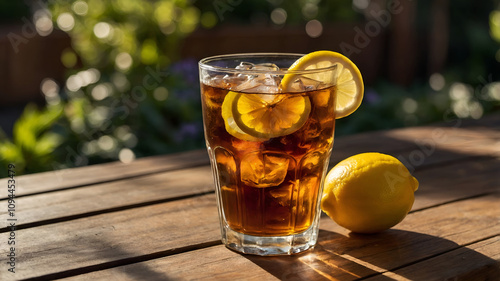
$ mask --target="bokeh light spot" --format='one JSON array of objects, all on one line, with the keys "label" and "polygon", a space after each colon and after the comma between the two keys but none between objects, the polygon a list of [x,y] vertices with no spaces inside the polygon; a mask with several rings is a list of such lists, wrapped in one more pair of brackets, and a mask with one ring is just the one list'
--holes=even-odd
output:
[{"label": "bokeh light spot", "polygon": [[472,95],[470,90],[465,84],[457,82],[456,82],[454,83],[453,83],[450,89],[449,95],[452,100],[457,100],[455,101],[462,100],[466,100],[470,99],[471,95]]},{"label": "bokeh light spot", "polygon": [[112,27],[107,23],[105,22],[100,22],[96,24],[93,29],[95,36],[101,39],[107,38],[111,35],[112,31]]},{"label": "bokeh light spot", "polygon": [[306,30],[307,35],[313,38],[317,38],[317,37],[321,36],[321,35],[323,31],[323,27],[321,23],[317,20],[312,20],[308,21],[305,28]]},{"label": "bokeh light spot", "polygon": [[369,7],[370,1],[368,0],[353,0],[352,4],[353,4],[354,7],[360,10],[363,10]]},{"label": "bokeh light spot", "polygon": [[46,36],[50,35],[53,30],[53,24],[51,20],[48,16],[43,16],[36,19],[35,23],[35,27],[37,31],[37,33],[41,36]]},{"label": "bokeh light spot", "polygon": [[66,49],[62,52],[61,57],[61,61],[63,65],[67,68],[72,68],[76,65],[77,61],[77,57],[75,53],[70,49]]},{"label": "bokeh light spot", "polygon": [[115,72],[111,77],[111,80],[114,85],[117,89],[119,91],[123,91],[121,92],[128,90],[130,86],[130,84],[127,78],[124,74],[119,72]]},{"label": "bokeh light spot", "polygon": [[135,160],[136,157],[133,151],[128,148],[124,148],[120,150],[118,157],[121,162],[126,163],[130,163]]},{"label": "bokeh light spot", "polygon": [[285,10],[281,8],[275,8],[271,13],[270,17],[274,24],[281,25],[285,23],[287,18],[287,14]]},{"label": "bokeh light spot", "polygon": [[157,48],[156,43],[153,39],[148,39],[144,41],[141,51],[141,61],[145,64],[152,64],[158,61],[158,52]]},{"label": "bokeh light spot", "polygon": [[69,90],[74,92],[79,90],[83,85],[83,81],[82,80],[79,76],[75,75],[71,75],[66,81],[66,88]]},{"label": "bokeh light spot", "polygon": [[438,73],[435,73],[431,75],[429,79],[429,84],[432,89],[436,91],[439,91],[443,89],[445,85],[445,81],[444,76]]},{"label": "bokeh light spot", "polygon": [[115,61],[116,66],[121,70],[127,70],[132,66],[133,60],[130,54],[129,54],[125,52],[121,52],[123,53],[120,53],[116,56]]},{"label": "bokeh light spot", "polygon": [[168,89],[164,87],[159,87],[155,89],[153,93],[153,97],[158,101],[165,101],[168,97],[168,93],[169,95]]},{"label": "bokeh light spot", "polygon": [[210,11],[208,12],[204,12],[201,17],[200,21],[202,26],[207,29],[210,28],[214,27],[217,23],[217,17],[215,13]]},{"label": "bokeh light spot", "polygon": [[116,146],[115,140],[110,136],[108,135],[103,135],[105,136],[101,136],[98,140],[97,143],[100,149],[104,150],[105,151],[112,151]]},{"label": "bokeh light spot", "polygon": [[47,97],[54,97],[58,96],[59,91],[59,87],[57,83],[52,79],[48,78],[45,78],[41,83],[40,88],[41,92]]},{"label": "bokeh light spot", "polygon": [[487,87],[487,89],[488,97],[493,100],[500,101],[500,82],[496,82],[494,83],[490,83]]},{"label": "bokeh light spot", "polygon": [[303,16],[307,19],[312,19],[316,17],[318,13],[318,7],[316,4],[310,3],[306,3],[302,8],[302,12]]},{"label": "bokeh light spot", "polygon": [[103,100],[104,99],[111,95],[111,88],[104,84],[99,84],[94,87],[91,92],[92,97],[97,101]]},{"label": "bokeh light spot", "polygon": [[84,1],[75,1],[77,2],[73,3],[72,8],[73,10],[77,15],[84,16],[87,14],[88,10],[88,4]]},{"label": "bokeh light spot", "polygon": [[75,21],[72,15],[68,13],[63,13],[59,15],[57,19],[57,24],[60,29],[64,31],[69,31],[74,28],[75,22]]},{"label": "bokeh light spot", "polygon": [[409,114],[412,114],[416,112],[418,108],[418,104],[414,99],[410,98],[407,98],[403,101],[402,106],[404,111]]}]

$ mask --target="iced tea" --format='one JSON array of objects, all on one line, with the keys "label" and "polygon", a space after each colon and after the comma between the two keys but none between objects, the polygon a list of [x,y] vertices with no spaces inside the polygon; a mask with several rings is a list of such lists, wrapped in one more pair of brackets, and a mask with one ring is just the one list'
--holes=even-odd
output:
[{"label": "iced tea", "polygon": [[222,103],[229,90],[220,88],[224,85],[202,85],[202,102],[204,111],[207,143],[216,168],[214,172],[220,185],[220,198],[225,220],[231,229],[243,233],[253,235],[288,235],[305,231],[314,219],[321,182],[331,150],[332,146],[335,121],[334,108],[334,87],[300,93],[279,93],[285,97],[290,96],[301,95],[310,99],[311,109],[306,122],[300,129],[291,134],[262,141],[250,141],[239,139],[227,132],[221,112]]},{"label": "iced tea", "polygon": [[[219,211],[224,243],[230,247],[240,251],[261,254],[283,254],[278,251],[267,251],[269,247],[293,248],[293,244],[305,244],[297,249],[282,250],[289,253],[298,252],[315,245],[318,227],[319,213],[319,202],[322,190],[322,181],[326,172],[333,144],[335,121],[335,85],[297,75],[291,87],[284,91],[281,84],[282,75],[276,72],[277,66],[267,63],[256,64],[243,62],[232,69],[259,70],[263,72],[242,74],[237,71],[215,71],[209,75],[207,71],[200,68],[201,92],[206,141],[215,180]],[[289,246],[279,246],[280,241],[264,238],[295,237],[288,241]],[[267,250],[253,250],[251,243],[259,244]],[[251,106],[258,106],[262,103],[265,110],[261,112]],[[265,240],[260,243],[258,236]],[[306,236],[299,236],[309,231]]]}]

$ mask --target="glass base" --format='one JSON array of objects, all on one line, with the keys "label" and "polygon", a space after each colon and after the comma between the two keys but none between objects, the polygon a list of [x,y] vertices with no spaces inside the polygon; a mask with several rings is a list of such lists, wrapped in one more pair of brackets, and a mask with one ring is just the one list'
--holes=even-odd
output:
[{"label": "glass base", "polygon": [[299,253],[313,248],[317,241],[318,231],[318,227],[311,227],[303,233],[284,236],[257,236],[249,235],[237,232],[231,229],[227,226],[222,227],[222,242],[230,249],[246,254],[265,256],[290,255]]}]

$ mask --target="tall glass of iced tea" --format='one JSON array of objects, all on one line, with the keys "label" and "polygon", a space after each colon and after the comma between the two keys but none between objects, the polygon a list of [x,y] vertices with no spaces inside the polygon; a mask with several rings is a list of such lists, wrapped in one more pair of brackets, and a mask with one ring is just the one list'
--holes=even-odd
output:
[{"label": "tall glass of iced tea", "polygon": [[335,121],[336,66],[297,71],[287,69],[303,55],[297,54],[243,54],[216,56],[203,59],[199,64],[205,136],[214,176],[223,243],[228,247],[240,252],[261,255],[283,255],[297,253],[313,247],[317,240],[319,224],[322,184],[327,168],[333,144]]}]

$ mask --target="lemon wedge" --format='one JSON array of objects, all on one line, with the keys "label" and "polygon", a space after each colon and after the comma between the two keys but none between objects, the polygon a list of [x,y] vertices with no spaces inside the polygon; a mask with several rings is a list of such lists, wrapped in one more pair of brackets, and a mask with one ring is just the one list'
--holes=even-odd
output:
[{"label": "lemon wedge", "polygon": [[362,76],[356,65],[346,57],[339,53],[330,51],[316,51],[303,56],[293,63],[289,70],[305,70],[324,69],[336,65],[336,73],[334,77],[325,77],[325,75],[330,75],[332,71],[320,71],[306,75],[291,73],[286,74],[283,78],[280,86],[283,92],[289,91],[296,80],[302,76],[319,81],[336,81],[336,106],[335,111],[337,119],[350,115],[359,107],[363,99],[364,87]]}]

